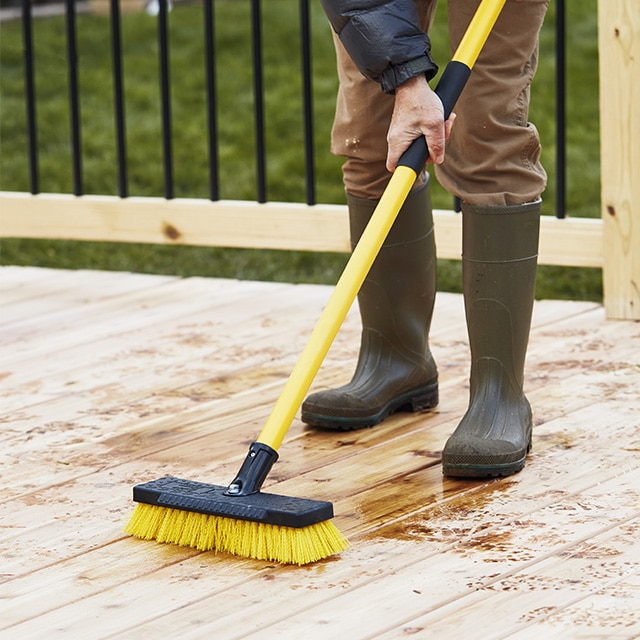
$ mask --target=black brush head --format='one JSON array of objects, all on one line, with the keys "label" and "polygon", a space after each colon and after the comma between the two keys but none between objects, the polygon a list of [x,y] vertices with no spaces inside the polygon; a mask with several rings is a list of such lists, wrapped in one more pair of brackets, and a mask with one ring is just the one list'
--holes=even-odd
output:
[{"label": "black brush head", "polygon": [[267,524],[298,528],[310,526],[330,519],[334,516],[332,503],[323,501],[285,496],[260,492],[244,496],[234,496],[226,495],[227,487],[182,479],[169,476],[134,486],[133,491],[134,501],[162,507],[176,509],[216,516],[257,522]]}]

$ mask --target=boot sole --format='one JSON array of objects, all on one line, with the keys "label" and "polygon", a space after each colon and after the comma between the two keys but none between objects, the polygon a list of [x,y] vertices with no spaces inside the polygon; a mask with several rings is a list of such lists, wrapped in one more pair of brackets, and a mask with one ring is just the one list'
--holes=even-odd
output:
[{"label": "boot sole", "polygon": [[417,412],[436,407],[439,401],[438,384],[434,384],[408,393],[395,398],[384,406],[380,411],[366,416],[350,417],[341,417],[316,414],[302,411],[301,420],[312,427],[332,431],[352,431],[377,425],[390,415],[400,411]]},{"label": "boot sole", "polygon": [[443,464],[443,475],[451,477],[485,478],[500,477],[505,477],[516,473],[524,468],[526,460],[526,456],[517,461],[500,465],[485,465],[463,464],[457,464],[453,465]]},{"label": "boot sole", "polygon": [[500,464],[476,464],[472,462],[466,463],[447,463],[443,458],[443,475],[451,477],[480,478],[485,478],[504,477],[515,474],[523,469],[526,462],[526,458],[532,447],[531,437],[525,453],[525,454],[516,461]]}]

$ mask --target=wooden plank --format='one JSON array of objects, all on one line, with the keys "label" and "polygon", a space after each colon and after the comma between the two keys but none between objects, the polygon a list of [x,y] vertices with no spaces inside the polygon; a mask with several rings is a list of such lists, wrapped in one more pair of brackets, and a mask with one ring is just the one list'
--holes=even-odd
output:
[{"label": "wooden plank", "polygon": [[4,312],[12,304],[17,303],[26,298],[30,298],[37,294],[36,286],[41,288],[40,292],[43,296],[52,294],[57,290],[64,290],[77,276],[75,271],[47,269],[37,267],[2,265],[0,269],[0,300]]},{"label": "wooden plank", "polygon": [[[582,218],[569,218],[559,219],[553,216],[541,216],[539,256],[538,264],[580,267],[601,267],[603,263],[602,248],[602,221],[598,219]],[[462,253],[462,215],[442,210],[435,210],[434,215],[438,257],[445,259],[459,260]]]},{"label": "wooden plank", "polygon": [[[184,283],[175,282],[162,288],[145,291],[140,295],[126,295],[76,310],[66,311],[8,327],[4,332],[5,337],[3,367],[8,370],[12,367],[21,367],[23,362],[26,366],[39,359],[50,358],[49,366],[63,370],[65,366],[73,366],[73,356],[89,345],[107,339],[113,345],[116,338],[126,332],[146,333],[147,355],[161,357],[162,350],[184,350],[190,340],[195,343],[196,337],[187,335],[183,337],[182,343],[172,343],[171,334],[176,335],[176,322],[188,323],[190,317],[210,309],[211,330],[229,333],[229,328],[215,326],[215,309],[241,301],[233,292],[221,293],[220,299],[199,295],[203,288],[196,282]],[[274,286],[270,295],[264,290],[262,296],[272,298],[282,306],[287,301],[291,302],[290,295]],[[165,323],[167,339],[164,343],[156,339],[152,332],[158,323]],[[242,295],[248,308],[252,306],[252,296],[246,292]],[[145,354],[139,353],[141,363]],[[201,344],[195,344],[191,347],[205,346]],[[229,297],[228,303],[222,296]],[[199,339],[206,340],[203,334]]]},{"label": "wooden plank", "polygon": [[640,87],[637,80],[640,75],[640,4],[635,0],[598,0],[598,43],[600,76],[600,140],[602,208],[604,252],[603,288],[608,318],[640,320],[640,183],[638,179],[638,168],[640,164],[640,118],[638,107],[640,103]]},{"label": "wooden plank", "polygon": [[551,265],[581,267],[602,267],[603,263],[602,230],[602,221],[597,219],[583,218],[569,218],[559,219],[553,216],[541,216],[539,251],[538,263],[542,265]]},{"label": "wooden plank", "polygon": [[[613,580],[587,596],[565,607],[560,607],[555,603],[548,607],[544,607],[526,617],[527,625],[524,629],[508,636],[514,640],[535,640],[541,637],[551,640],[562,640],[572,636],[608,638],[606,640],[627,640],[640,637],[640,623],[638,615],[638,594],[640,590],[640,576],[638,571],[630,569],[630,573],[621,578]],[[616,557],[614,562],[619,562],[622,558]],[[633,565],[633,560],[628,564]]]},{"label": "wooden plank", "polygon": [[[58,310],[68,310],[78,306],[154,287],[176,280],[174,276],[162,276],[116,272],[77,271],[23,267],[0,266],[0,323],[3,329],[0,340],[7,330],[18,323],[22,326],[31,325],[46,314],[50,314]],[[14,269],[26,269],[20,276],[15,273]]]},{"label": "wooden plank", "polygon": [[[78,391],[79,380],[87,388],[91,379],[100,380],[100,386],[129,377],[135,387],[141,383],[154,388],[154,397],[161,395],[162,391],[152,379],[143,380],[135,371],[143,368],[152,374],[154,363],[159,357],[170,359],[182,371],[198,368],[200,361],[206,361],[205,379],[231,371],[225,353],[235,341],[258,348],[266,334],[260,324],[266,322],[278,328],[278,333],[291,331],[287,308],[292,299],[302,303],[305,292],[314,290],[295,287],[296,295],[292,297],[285,288],[280,296],[275,288],[237,283],[232,290],[212,282],[202,290],[211,296],[210,305],[195,313],[187,304],[184,309],[185,319],[169,316],[138,327],[133,318],[127,331],[113,332],[109,312],[104,319],[106,307],[102,305],[96,310],[85,310],[86,304],[80,305],[61,323],[56,320],[62,316],[46,314],[31,323],[20,323],[25,343],[14,368],[10,367],[5,353],[5,383],[2,391],[6,403],[12,395],[15,402],[31,404],[40,402],[40,396],[27,389],[29,384],[47,381],[46,394],[60,394],[64,389]],[[450,358],[466,357],[466,347],[456,340],[448,341],[445,334],[454,326],[452,313],[445,308],[446,301],[456,301],[451,311],[460,312],[459,297],[440,295],[433,324],[432,343],[439,360],[448,365]],[[330,367],[342,363],[351,370],[357,354],[359,325],[355,316],[346,322],[336,343],[329,352],[326,363]],[[311,327],[320,312],[326,288],[305,299],[305,324]],[[88,354],[86,337],[81,339],[73,326],[74,312],[83,325],[89,317],[102,328],[91,335],[91,348]],[[534,327],[558,320],[557,306],[538,303],[534,317]],[[240,315],[242,298],[260,307],[261,312],[253,317]],[[59,331],[72,333],[80,344],[59,346]],[[38,350],[30,356],[34,338],[48,347],[47,358]],[[568,303],[564,310],[575,308],[576,314],[597,306]],[[299,332],[295,348],[300,350],[308,333]],[[193,393],[203,398],[204,391],[193,388]],[[195,298],[201,297],[196,288]]]},{"label": "wooden plank", "polygon": [[[151,242],[156,243],[289,250],[346,252],[350,250],[346,207],[341,205],[306,205],[290,203],[257,203],[242,201],[211,201],[192,199],[130,198],[124,199],[107,196],[70,196],[59,194],[40,194],[35,196],[23,193],[0,192],[0,235],[7,237],[24,237],[122,242]],[[540,264],[598,267],[602,266],[602,221],[584,218],[570,218],[559,220],[551,216],[542,216],[541,224]],[[434,214],[439,258],[458,260],[461,254],[461,216],[450,211],[436,210]]]},{"label": "wooden plank", "polygon": [[[252,317],[254,322],[276,322],[280,319],[283,326],[287,325],[286,311],[295,304],[286,285],[260,286],[236,286],[229,281],[217,285],[191,279],[184,281],[175,280],[160,287],[147,287],[142,291],[127,293],[102,300],[55,309],[20,322],[2,325],[3,364],[5,368],[13,366],[28,373],[32,361],[48,356],[52,358],[51,366],[62,372],[67,366],[77,367],[83,364],[74,359],[78,352],[88,351],[90,358],[94,353],[86,348],[88,344],[96,344],[96,359],[101,355],[100,350],[113,354],[113,349],[120,343],[125,350],[131,341],[160,354],[166,348],[172,356],[179,351],[205,349],[233,334],[234,322],[241,323]],[[297,292],[300,301],[308,299],[301,287]],[[244,337],[239,327],[237,335],[239,344]],[[254,334],[261,327],[251,326]],[[41,378],[47,377],[45,368]]]},{"label": "wooden plank", "polygon": [[212,201],[201,199],[173,199],[134,197],[123,199],[113,196],[73,196],[61,194],[47,194],[31,195],[26,193],[0,192],[0,233],[5,237],[23,237],[121,242],[134,242],[252,248],[293,249],[316,251],[349,251],[348,221],[343,205],[308,205],[292,203],[261,203],[245,201]]}]

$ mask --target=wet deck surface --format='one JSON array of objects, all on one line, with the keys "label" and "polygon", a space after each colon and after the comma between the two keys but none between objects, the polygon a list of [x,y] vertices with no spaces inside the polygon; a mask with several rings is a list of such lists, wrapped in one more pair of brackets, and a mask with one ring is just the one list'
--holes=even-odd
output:
[{"label": "wet deck surface", "polygon": [[[632,638],[640,636],[640,323],[606,321],[601,306],[584,302],[546,301],[536,303],[527,367],[527,391],[535,411],[534,447],[523,473],[494,482],[443,479],[440,462],[441,448],[467,406],[468,352],[461,295],[438,294],[431,341],[441,376],[440,407],[426,414],[399,414],[377,428],[338,435],[311,431],[295,420],[264,488],[273,492],[333,501],[337,525],[353,545],[345,553],[306,567],[291,567],[131,539],[121,531],[132,509],[131,488],[135,484],[168,474],[223,485],[230,481],[270,411],[330,293],[331,287],[9,267],[0,269],[1,306],[0,557],[0,637],[5,638],[318,638]],[[316,379],[314,390],[349,379],[358,348],[359,318],[351,312]]]}]

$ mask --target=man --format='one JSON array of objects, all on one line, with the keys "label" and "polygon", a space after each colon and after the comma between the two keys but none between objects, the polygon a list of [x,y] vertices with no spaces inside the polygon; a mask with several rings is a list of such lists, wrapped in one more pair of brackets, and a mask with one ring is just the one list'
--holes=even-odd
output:
[{"label": "man", "polygon": [[[442,104],[427,83],[438,71],[431,57],[428,34],[437,0],[322,0],[334,31],[340,84],[332,137],[332,152],[345,157],[343,176],[348,204],[352,245],[358,241],[403,151],[420,135],[425,135],[439,182],[462,201],[463,225],[463,287],[471,356],[469,408],[443,449],[443,470],[446,475],[470,477],[506,476],[522,469],[531,444],[532,411],[523,391],[523,373],[533,305],[539,229],[540,197],[547,179],[540,162],[540,141],[535,127],[528,122],[529,87],[537,64],[538,37],[549,0],[508,0],[476,64],[456,108],[456,116],[444,121]],[[363,328],[358,363],[351,382],[339,388],[314,393],[303,402],[302,419],[310,425],[324,429],[347,430],[373,426],[397,410],[419,411],[438,405],[437,370],[427,343],[436,290],[436,253],[427,173],[419,175],[358,296]],[[448,0],[450,46],[455,50],[480,0]]]}]

